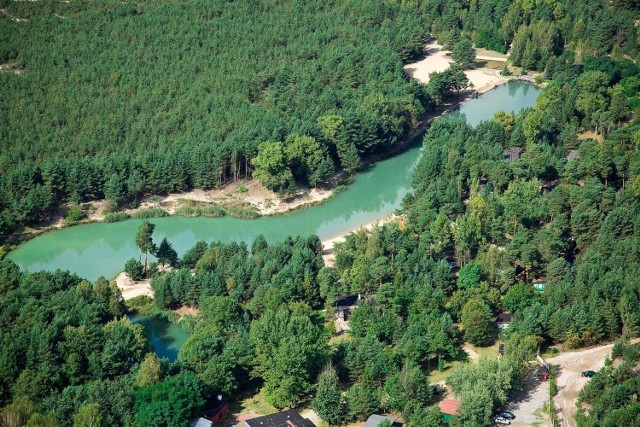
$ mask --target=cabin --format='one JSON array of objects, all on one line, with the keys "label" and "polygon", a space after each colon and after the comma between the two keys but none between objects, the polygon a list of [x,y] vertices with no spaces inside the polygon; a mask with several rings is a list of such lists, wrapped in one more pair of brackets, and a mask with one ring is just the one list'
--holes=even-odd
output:
[{"label": "cabin", "polygon": [[534,288],[538,291],[544,291],[546,283],[546,280],[543,278],[539,278],[541,279],[535,279],[533,280],[533,284]]},{"label": "cabin", "polygon": [[448,421],[455,417],[459,416],[459,410],[460,408],[459,401],[452,399],[446,399],[441,400],[438,405],[439,405],[440,411],[445,421]]},{"label": "cabin", "polygon": [[193,420],[189,423],[189,427],[211,427],[214,425],[211,421],[201,417]]},{"label": "cabin", "polygon": [[518,160],[519,160],[521,155],[524,150],[522,147],[512,147],[514,148],[507,149],[503,151],[503,157],[508,163],[512,163]]},{"label": "cabin", "polygon": [[392,416],[386,416],[374,414],[369,417],[363,427],[378,427],[381,423],[385,421],[389,421],[393,427],[401,427],[402,423],[398,422],[396,418]]},{"label": "cabin", "polygon": [[572,150],[570,150],[566,157],[566,160],[569,161],[573,160],[574,159],[578,156],[578,151],[574,149]]},{"label": "cabin", "polygon": [[504,312],[500,314],[499,314],[496,321],[496,325],[499,330],[504,330],[508,328],[511,322],[513,315],[510,313]]},{"label": "cabin", "polygon": [[341,297],[337,300],[336,304],[337,312],[337,316],[338,320],[343,321],[348,321],[349,316],[361,301],[375,302],[375,295],[371,294],[356,294],[358,295],[353,295]]},{"label": "cabin", "polygon": [[254,419],[244,421],[244,427],[317,427],[314,423],[307,419],[302,417],[300,414],[293,410],[285,411],[269,415],[253,418]]},{"label": "cabin", "polygon": [[228,402],[220,393],[213,399],[211,399],[206,402],[203,411],[204,413],[203,418],[213,423],[220,423],[224,417],[228,414]]}]

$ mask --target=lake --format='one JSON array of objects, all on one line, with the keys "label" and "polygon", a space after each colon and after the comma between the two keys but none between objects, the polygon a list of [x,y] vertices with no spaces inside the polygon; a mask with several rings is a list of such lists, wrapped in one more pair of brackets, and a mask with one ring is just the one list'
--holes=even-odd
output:
[{"label": "lake", "polygon": [[[263,217],[258,219],[218,218],[190,218],[174,216],[149,220],[156,225],[154,241],[158,242],[165,236],[171,243],[180,256],[197,241],[241,241],[250,242],[261,233],[269,241],[281,240],[288,235],[317,235],[324,240],[353,230],[364,224],[383,218],[400,208],[403,197],[411,190],[411,174],[420,157],[421,135],[412,146],[404,152],[365,168],[348,188],[325,203],[280,216]],[[90,280],[103,276],[110,278],[123,269],[125,262],[132,257],[138,257],[138,251],[134,243],[135,234],[142,220],[129,220],[118,223],[96,223],[76,226],[42,235],[23,244],[8,256],[25,270],[31,271],[63,269],[71,271]],[[513,81],[498,87],[463,104],[459,109],[460,113],[465,114],[469,123],[476,126],[480,121],[491,119],[496,111],[517,112],[524,108],[533,106],[540,92],[538,88],[526,83]]]}]

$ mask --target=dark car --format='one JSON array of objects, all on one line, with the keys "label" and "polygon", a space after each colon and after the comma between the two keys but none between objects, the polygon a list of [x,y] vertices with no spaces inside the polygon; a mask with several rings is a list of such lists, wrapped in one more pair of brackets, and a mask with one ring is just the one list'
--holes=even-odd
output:
[{"label": "dark car", "polygon": [[592,370],[587,370],[582,372],[582,377],[592,378],[593,377],[596,375],[596,372]]},{"label": "dark car", "polygon": [[512,412],[508,411],[505,411],[498,413],[497,416],[510,420],[513,420],[517,417]]}]

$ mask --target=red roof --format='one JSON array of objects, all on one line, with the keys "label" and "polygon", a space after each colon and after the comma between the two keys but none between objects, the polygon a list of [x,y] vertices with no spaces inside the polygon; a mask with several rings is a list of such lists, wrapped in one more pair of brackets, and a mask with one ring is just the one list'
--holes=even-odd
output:
[{"label": "red roof", "polygon": [[440,411],[445,414],[452,415],[457,415],[457,411],[459,404],[460,403],[456,400],[450,399],[445,399],[439,402]]}]

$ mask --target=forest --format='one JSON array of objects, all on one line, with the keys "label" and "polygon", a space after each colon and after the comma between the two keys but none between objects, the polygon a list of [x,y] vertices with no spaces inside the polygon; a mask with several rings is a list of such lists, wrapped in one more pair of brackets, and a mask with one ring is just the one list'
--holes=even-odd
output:
[{"label": "forest", "polygon": [[[60,204],[105,198],[135,202],[140,195],[219,187],[236,179],[252,176],[255,168],[266,186],[285,193],[298,183],[308,185],[320,185],[339,167],[353,173],[362,157],[397,145],[420,121],[429,102],[422,88],[403,73],[403,61],[420,53],[428,31],[415,9],[380,0],[314,1],[139,1],[0,2],[10,15],[0,14],[0,64],[8,64],[21,72],[0,71],[3,93],[0,103],[0,239],[20,225],[38,223]],[[28,21],[13,21],[11,15]]]},{"label": "forest", "polygon": [[[569,349],[617,340],[611,359],[582,392],[577,422],[582,426],[638,425],[637,347],[621,343],[640,334],[640,150],[638,41],[632,1],[500,1],[405,0],[396,2],[253,2],[203,3],[140,2],[99,8],[87,3],[10,3],[8,9],[36,25],[72,28],[80,22],[105,37],[57,38],[73,54],[40,56],[42,47],[27,43],[29,27],[0,17],[2,61],[15,61],[26,70],[21,76],[0,72],[8,93],[3,99],[0,203],[3,232],[37,219],[58,202],[103,197],[107,181],[124,196],[219,185],[252,169],[276,187],[308,180],[314,171],[300,158],[357,170],[357,162],[341,161],[398,143],[424,111],[437,103],[439,87],[413,84],[402,75],[401,62],[417,53],[429,31],[453,46],[471,36],[476,46],[501,50],[510,45],[513,64],[541,72],[547,85],[534,107],[516,115],[502,112],[473,128],[460,116],[435,121],[425,133],[423,153],[397,221],[351,235],[335,248],[335,266],[325,266],[318,236],[296,237],[273,243],[259,237],[252,243],[199,242],[179,257],[166,240],[154,245],[152,223],[144,223],[134,240],[144,255],[152,251],[169,272],[134,257],[124,267],[130,275],[149,276],[156,299],[136,303],[168,316],[183,305],[199,310],[179,323],[191,335],[172,364],[155,356],[142,329],[125,316],[136,304],[123,304],[116,286],[103,278],[92,284],[68,272],[22,272],[8,259],[0,262],[0,426],[183,426],[217,392],[231,396],[261,390],[267,402],[277,408],[312,407],[331,427],[365,419],[374,412],[400,413],[407,427],[486,426],[520,385],[538,346]],[[449,368],[446,383],[460,400],[464,413],[446,423],[435,404],[439,397],[429,378]],[[351,314],[349,333],[336,336],[332,323],[339,297],[360,294],[370,297]],[[450,366],[464,358],[463,342],[484,346],[503,341],[506,357]],[[267,34],[264,47],[234,25],[231,37],[217,21],[228,15]],[[201,165],[205,151],[224,169],[201,168],[212,177],[196,185],[187,158]],[[253,67],[281,66],[259,77],[241,64],[217,59],[244,55]],[[510,327],[500,334],[495,328],[496,316],[505,310],[514,314]],[[100,67],[73,71],[88,65],[81,59],[98,48]],[[28,124],[15,115],[30,108],[41,118]],[[448,71],[449,89],[463,83],[457,68]],[[154,183],[169,179],[182,184],[174,188]],[[189,63],[202,79],[182,73]],[[401,112],[404,122],[376,109]],[[223,70],[226,81],[212,79],[213,70]],[[173,19],[192,19],[189,26],[172,25]],[[233,50],[217,38],[237,39]],[[206,33],[207,25],[218,25],[221,34]],[[60,96],[42,90],[56,83]],[[186,40],[172,52],[162,47]],[[263,15],[246,12],[263,4]],[[346,138],[342,132],[356,129],[360,133]],[[153,26],[164,13],[173,16]],[[146,66],[164,75],[141,71]],[[36,65],[48,64],[50,75]]]}]

